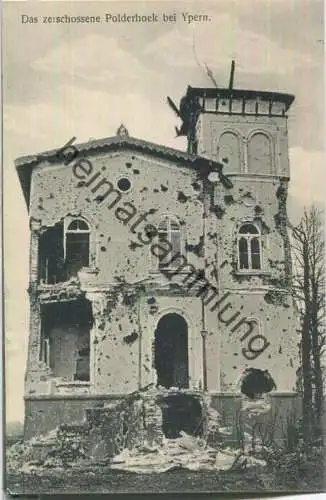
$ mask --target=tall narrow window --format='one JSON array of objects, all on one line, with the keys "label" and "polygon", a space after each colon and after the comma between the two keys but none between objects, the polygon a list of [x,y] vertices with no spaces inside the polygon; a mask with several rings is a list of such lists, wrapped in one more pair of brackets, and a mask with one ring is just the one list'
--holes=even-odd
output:
[{"label": "tall narrow window", "polygon": [[87,334],[83,336],[81,334],[78,340],[78,347],[76,363],[76,370],[74,376],[75,380],[85,381],[89,381],[90,373],[90,337],[88,331]]},{"label": "tall narrow window", "polygon": [[64,227],[63,222],[59,222],[52,227],[48,228],[41,234],[39,250],[39,261],[40,279],[42,283],[51,284],[62,282],[66,280],[66,274],[64,258]]},{"label": "tall narrow window", "polygon": [[181,235],[179,223],[175,219],[166,218],[158,225],[158,238],[159,242],[167,242],[170,244],[171,250],[166,257],[159,258],[158,267],[160,269],[173,269],[177,268],[180,264],[180,258],[172,258],[177,255],[181,256]]},{"label": "tall narrow window", "polygon": [[83,267],[89,266],[89,252],[90,232],[88,224],[83,219],[76,219],[71,222],[66,230],[65,239],[65,259],[68,278],[76,276],[78,271]]},{"label": "tall narrow window", "polygon": [[240,269],[248,269],[249,264],[248,255],[248,243],[246,238],[242,237],[241,237],[238,244],[239,246],[239,255]]},{"label": "tall narrow window", "polygon": [[240,270],[257,270],[261,269],[261,242],[260,233],[257,227],[253,224],[246,223],[241,226],[238,233],[238,265]]}]

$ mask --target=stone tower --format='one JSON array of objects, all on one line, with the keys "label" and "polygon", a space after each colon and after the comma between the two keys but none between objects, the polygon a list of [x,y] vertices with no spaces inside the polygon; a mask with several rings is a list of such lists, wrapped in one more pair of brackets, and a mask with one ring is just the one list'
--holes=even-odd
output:
[{"label": "stone tower", "polygon": [[[226,191],[219,181],[215,183],[213,208],[216,218],[209,231],[216,237],[216,257],[207,267],[206,276],[214,275],[215,264],[219,294],[227,297],[218,314],[220,379],[219,391],[235,391],[237,378],[246,368],[268,369],[275,381],[280,393],[290,395],[296,386],[297,348],[297,313],[289,291],[292,277],[290,244],[287,229],[287,191],[290,178],[289,165],[287,123],[287,113],[294,99],[293,95],[275,92],[233,89],[231,84],[230,88],[194,88],[189,86],[180,103],[180,115],[183,121],[179,135],[187,135],[189,152],[222,164],[224,173],[232,183],[232,188]],[[243,322],[244,317],[251,323],[252,329],[247,330]]]}]

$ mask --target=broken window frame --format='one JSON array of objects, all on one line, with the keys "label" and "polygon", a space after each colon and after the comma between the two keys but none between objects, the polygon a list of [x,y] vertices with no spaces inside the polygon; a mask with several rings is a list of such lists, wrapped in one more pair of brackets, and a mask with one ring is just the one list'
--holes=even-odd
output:
[{"label": "broken window frame", "polygon": [[[69,301],[49,303],[41,310],[40,339],[39,360],[44,363],[51,371],[53,377],[60,378],[60,385],[65,386],[84,385],[90,386],[92,377],[91,366],[92,353],[91,352],[91,331],[93,327],[93,323],[92,308],[87,299],[80,299],[77,301]],[[58,368],[54,357],[56,354],[56,337],[52,334],[52,329],[59,328],[68,336],[72,326],[76,328],[78,323],[76,339],[75,347],[70,355],[74,354],[72,363],[73,369],[70,377],[68,378],[61,374],[56,372]],[[86,369],[80,370],[81,363]],[[61,309],[64,314],[57,314]],[[83,331],[83,338],[81,335],[81,328]],[[82,300],[84,303],[77,303]],[[54,315],[55,321],[52,320]],[[74,308],[79,307],[79,309]]]},{"label": "broken window frame", "polygon": [[[41,233],[39,241],[38,269],[39,275],[40,284],[54,284],[66,281],[66,273],[63,253],[64,251],[63,247],[64,243],[64,225],[63,221],[59,221],[52,226],[48,227]],[[56,231],[57,235],[53,235]]]},{"label": "broken window frame", "polygon": [[[89,347],[87,355],[81,355],[79,351],[77,358],[76,356],[75,365],[74,382],[82,382],[86,384],[90,384],[91,373],[90,366],[90,347]],[[83,364],[82,363],[87,364],[87,370],[85,371],[80,370],[80,364]],[[85,376],[86,373],[86,378]]]},{"label": "broken window frame", "polygon": [[[91,232],[89,224],[84,218],[80,217],[67,217],[64,221],[64,243],[63,241],[64,259],[67,270],[67,277],[68,281],[71,277],[77,276],[78,271],[83,267],[89,267],[91,258],[90,259],[91,237]],[[87,240],[88,248],[88,255],[87,264],[81,266],[79,270],[74,274],[73,272],[69,272],[69,262],[67,259],[68,235],[88,235],[88,242]],[[77,227],[72,229],[69,228],[75,223],[77,223]],[[80,225],[83,226],[84,224],[84,228],[79,227]]]},{"label": "broken window frame", "polygon": [[[252,272],[259,272],[263,270],[262,261],[262,248],[261,233],[257,225],[251,222],[243,222],[238,230],[237,239],[238,270],[245,273]],[[252,230],[244,231],[245,226],[251,227]],[[258,244],[256,250],[253,250],[253,243]],[[244,258],[247,263],[246,267],[243,266],[243,262]],[[242,245],[245,241],[245,247]]]},{"label": "broken window frame", "polygon": [[[158,235],[157,237],[158,243],[166,241],[173,247],[173,251],[170,252],[165,259],[157,258],[157,271],[168,270],[175,270],[180,266],[181,262],[181,257],[183,255],[183,241],[182,234],[179,221],[176,217],[164,216],[158,226]],[[179,254],[180,258],[176,259],[173,259],[174,255],[176,255]]]}]

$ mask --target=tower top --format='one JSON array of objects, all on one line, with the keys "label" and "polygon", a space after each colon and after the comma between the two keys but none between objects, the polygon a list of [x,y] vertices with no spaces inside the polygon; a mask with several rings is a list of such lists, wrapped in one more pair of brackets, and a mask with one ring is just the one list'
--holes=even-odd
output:
[{"label": "tower top", "polygon": [[[236,104],[238,100],[245,105],[249,101],[255,101],[258,105],[257,114],[284,114],[289,108],[294,100],[294,96],[290,94],[276,92],[252,90],[235,89],[231,86],[228,88],[201,88],[188,86],[187,93],[185,97],[189,101],[197,99],[214,99],[217,105],[215,111],[220,112],[224,112],[224,108],[219,109],[218,104],[223,104],[216,101],[228,100],[229,108],[230,112],[236,112],[236,106],[232,106],[232,104]],[[267,113],[260,109],[259,104],[263,102],[271,104],[267,108]],[[244,108],[242,112],[252,114],[252,110]],[[277,107],[275,107],[275,104],[283,104],[282,109],[284,113]],[[256,106],[253,112],[256,113]]]},{"label": "tower top", "polygon": [[187,92],[180,102],[180,116],[183,122],[180,135],[188,135],[190,126],[200,113],[206,113],[234,115],[269,116],[281,116],[285,117],[288,110],[294,100],[294,95],[283,93],[267,91],[236,89],[232,87],[233,80],[228,88],[194,87],[188,86]]}]

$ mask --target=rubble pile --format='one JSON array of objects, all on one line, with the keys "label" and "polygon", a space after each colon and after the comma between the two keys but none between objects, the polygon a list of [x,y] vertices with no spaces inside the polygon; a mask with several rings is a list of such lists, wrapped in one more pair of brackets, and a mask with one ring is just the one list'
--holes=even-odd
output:
[{"label": "rubble pile", "polygon": [[187,434],[181,430],[180,437],[173,439],[163,438],[160,444],[151,442],[146,442],[141,445],[124,449],[112,459],[110,467],[115,470],[120,470],[141,473],[165,472],[177,469],[182,469],[192,471],[225,471],[252,468],[266,468],[266,462],[259,455],[263,448],[261,440],[255,434],[255,430],[258,424],[262,424],[266,416],[270,413],[271,407],[269,399],[264,396],[254,400],[244,397],[241,404],[242,446],[237,448],[229,448],[222,444],[227,441],[233,433],[233,429],[229,427],[223,427],[220,414],[212,407],[210,397],[205,397],[203,404],[205,423],[202,437],[197,437]]},{"label": "rubble pile", "polygon": [[191,470],[212,470],[215,468],[216,456],[216,451],[213,447],[206,446],[203,440],[190,436],[182,431],[180,438],[172,439],[167,439],[163,438],[162,446],[151,446],[146,443],[130,450],[126,449],[112,459],[111,468],[117,470],[121,470],[142,473],[164,472],[180,468]]},{"label": "rubble pile", "polygon": [[254,451],[256,447],[261,445],[267,440],[270,429],[271,403],[268,395],[264,395],[255,399],[243,398],[241,409],[241,420],[244,442],[244,449],[248,451]]},{"label": "rubble pile", "polygon": [[128,396],[117,402],[108,404],[101,408],[94,408],[86,410],[90,430],[87,445],[89,458],[99,462],[107,461],[111,457],[122,451],[123,449],[137,445],[144,441],[144,435],[146,431],[144,427],[144,412],[145,408],[143,399],[134,394]]},{"label": "rubble pile", "polygon": [[92,408],[86,411],[86,421],[77,423],[63,424],[42,436],[35,437],[25,442],[18,442],[7,450],[7,470],[27,472],[40,472],[50,468],[63,471],[70,467],[83,469],[86,465],[93,467],[105,465],[113,470],[130,471],[140,473],[163,472],[176,469],[183,469],[191,471],[223,471],[253,467],[265,467],[266,463],[261,458],[264,445],[263,441],[257,433],[257,426],[264,423],[271,410],[270,401],[266,397],[256,399],[244,398],[241,403],[241,439],[233,449],[227,446],[233,431],[232,427],[223,427],[220,414],[212,407],[210,396],[194,394],[201,403],[202,413],[198,424],[190,433],[179,429],[174,436],[163,433],[163,406],[168,400],[166,396],[176,391],[159,391],[152,387],[134,393],[118,401],[110,403],[103,407]]},{"label": "rubble pile", "polygon": [[7,471],[12,472],[18,471],[22,469],[25,463],[30,463],[33,459],[33,449],[31,443],[19,441],[7,448],[6,453],[6,461]]},{"label": "rubble pile", "polygon": [[85,443],[87,442],[88,428],[86,424],[80,423],[76,424],[64,424],[50,431],[46,434],[32,438],[28,441],[16,443],[7,450],[6,458],[8,471],[15,471],[19,470],[26,473],[33,472],[46,468],[58,468],[63,470],[67,467],[79,462],[86,458]]},{"label": "rubble pile", "polygon": [[205,400],[205,419],[204,438],[208,444],[215,445],[222,442],[223,437],[220,430],[222,423],[222,419],[219,413],[212,405],[211,397],[206,397]]},{"label": "rubble pile", "polygon": [[125,449],[119,454],[112,459],[110,468],[114,470],[133,472],[144,474],[165,472],[173,470],[180,469],[191,471],[225,471],[242,468],[261,467],[266,467],[266,461],[244,453],[240,450],[227,448],[218,450],[217,449],[207,445],[203,439],[193,437],[181,431],[181,437],[174,439],[164,439],[161,446],[150,446],[147,444],[130,449]]}]

